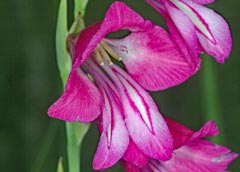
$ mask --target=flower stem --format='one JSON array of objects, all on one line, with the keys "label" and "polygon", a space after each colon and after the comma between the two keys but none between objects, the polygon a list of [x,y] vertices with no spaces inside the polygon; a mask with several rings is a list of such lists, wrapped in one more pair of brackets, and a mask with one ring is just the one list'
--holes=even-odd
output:
[{"label": "flower stem", "polygon": [[[221,130],[223,127],[223,123],[221,113],[220,105],[220,101],[219,97],[218,90],[217,76],[215,75],[216,71],[214,69],[214,63],[213,59],[208,57],[207,55],[202,55],[204,56],[203,60],[202,77],[202,90],[203,96],[202,101],[205,116],[203,117],[207,120],[213,119]],[[224,135],[221,131],[221,135],[216,137],[212,137],[211,140],[219,144],[224,142]]]},{"label": "flower stem", "polygon": [[68,166],[69,172],[80,172],[80,148],[81,144],[78,144],[76,138],[75,133],[74,129],[75,131],[74,123],[72,123],[66,122],[66,126],[67,140],[67,150],[68,162]]},{"label": "flower stem", "polygon": [[[75,0],[75,8],[74,12],[75,16],[75,20],[72,27],[68,33],[67,24],[67,0],[60,0],[60,1],[57,24],[56,35],[56,44],[57,58],[58,66],[60,73],[63,85],[64,86],[66,85],[67,79],[70,72],[71,66],[71,59],[69,54],[67,50],[67,38],[68,34],[79,32],[84,28],[84,22],[81,13],[84,14],[86,6],[88,1],[87,0],[79,1],[79,2]],[[68,167],[68,172],[80,172],[80,154],[81,144],[84,137],[88,130],[90,125],[77,122],[71,122],[73,123],[66,122],[67,145]],[[81,11],[79,13],[76,11]],[[78,8],[82,8],[80,9],[78,10]]]}]

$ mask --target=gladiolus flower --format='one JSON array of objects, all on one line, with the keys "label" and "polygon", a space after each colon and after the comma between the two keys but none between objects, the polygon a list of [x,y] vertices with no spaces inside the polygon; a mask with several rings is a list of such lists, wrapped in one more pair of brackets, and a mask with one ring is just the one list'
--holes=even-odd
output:
[{"label": "gladiolus flower", "polygon": [[[165,17],[170,30],[175,26],[178,32],[191,49],[195,49],[195,51],[200,52],[205,52],[215,58],[217,62],[222,63],[230,55],[232,45],[232,41],[230,31],[227,23],[222,17],[212,10],[203,6],[203,4],[207,4],[212,2],[215,0],[145,0]],[[176,35],[176,30],[172,33]]]},{"label": "gladiolus flower", "polygon": [[147,165],[143,167],[139,167],[127,161],[123,162],[124,167],[130,172],[192,172],[226,172],[227,167],[238,155],[238,154],[230,152],[231,151],[227,148],[202,139],[202,138],[208,136],[213,136],[218,134],[218,129],[214,122],[212,121],[207,122],[201,129],[195,132],[180,124],[168,118],[164,118],[167,122],[169,128],[174,140],[174,148],[173,155],[171,159],[167,161],[161,161],[149,159]]},{"label": "gladiolus flower", "polygon": [[[146,156],[160,160],[167,160],[171,158],[173,149],[173,142],[172,137],[165,121],[151,97],[144,89],[155,90],[159,90],[168,88],[179,84],[187,79],[196,71],[191,62],[185,58],[186,54],[177,46],[174,40],[166,31],[159,27],[144,19],[124,4],[120,2],[114,2],[107,12],[103,21],[90,26],[77,35],[75,40],[71,42],[69,49],[73,58],[73,62],[72,69],[67,82],[65,91],[62,95],[48,110],[48,114],[52,117],[71,122],[76,121],[89,122],[99,118],[101,136],[93,162],[93,166],[95,170],[107,168],[113,165],[124,156],[127,160],[132,158],[126,155],[128,151],[133,151],[134,148]],[[128,29],[131,33],[125,37],[120,39],[110,39],[105,37],[108,33],[117,31],[123,29]],[[128,73],[113,63],[115,60],[122,61],[126,68]],[[146,163],[142,160],[142,165]]]}]

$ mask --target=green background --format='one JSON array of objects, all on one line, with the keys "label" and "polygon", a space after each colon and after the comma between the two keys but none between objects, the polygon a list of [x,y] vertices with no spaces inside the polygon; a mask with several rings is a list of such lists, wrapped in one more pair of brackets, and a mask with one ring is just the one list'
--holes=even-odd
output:
[{"label": "green background", "polygon": [[[63,156],[64,164],[66,167],[66,155],[65,146],[66,142],[65,129],[65,123],[48,117],[46,112],[50,104],[58,98],[62,89],[57,67],[55,49],[55,30],[59,0],[43,0],[39,1],[35,0],[2,0],[0,3],[0,31],[1,35],[0,50],[0,112],[1,116],[0,129],[0,172],[55,172],[59,156]],[[234,0],[218,0],[216,3],[209,5],[223,15],[229,23],[232,31],[233,41],[233,50],[229,59],[222,65],[215,63],[212,59],[208,59],[214,68],[213,70],[216,80],[220,114],[223,119],[223,125],[219,126],[221,133],[225,133],[223,144],[227,146],[236,152],[240,152],[240,76],[240,60],[239,55],[240,39],[240,25],[239,21],[240,15],[239,11],[240,1]],[[198,129],[207,119],[204,115],[206,111],[204,104],[205,97],[203,93],[202,73],[205,68],[205,63],[206,59],[203,59],[202,70],[186,82],[177,87],[153,94],[154,98],[159,106],[162,113],[169,116],[194,129]],[[94,123],[84,142],[82,156],[82,172],[92,172],[91,165],[91,161],[97,144],[98,134]],[[107,0],[90,0],[87,10],[86,19],[86,24],[88,25],[103,18],[106,10],[113,1]],[[136,0],[124,1],[146,18],[152,19],[157,24],[164,25],[162,20],[156,12],[150,7],[142,1]],[[229,168],[232,172],[240,171],[240,160],[236,159]],[[72,2],[69,2],[69,10],[72,10]],[[115,170],[120,167],[116,166]]]}]

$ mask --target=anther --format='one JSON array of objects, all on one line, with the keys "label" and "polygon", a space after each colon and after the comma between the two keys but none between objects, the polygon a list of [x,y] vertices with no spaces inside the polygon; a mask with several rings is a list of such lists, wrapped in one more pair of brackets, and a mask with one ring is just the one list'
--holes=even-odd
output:
[{"label": "anther", "polygon": [[114,58],[119,61],[120,61],[123,59],[113,51],[105,41],[101,41],[101,43],[100,43],[105,50]]},{"label": "anther", "polygon": [[99,49],[103,59],[106,60],[107,63],[111,65],[112,64],[113,64],[111,60],[111,59],[108,54],[104,48],[101,44],[98,45],[102,48]]},{"label": "anther", "polygon": [[96,62],[100,65],[104,65],[105,62],[110,65],[114,64],[113,63],[111,59],[111,57],[119,61],[123,60],[122,59],[119,55],[117,55],[109,45],[103,40],[97,45],[98,46],[94,49],[93,54],[94,58],[95,56]]},{"label": "anther", "polygon": [[104,65],[102,57],[100,53],[100,49],[98,45],[94,50],[94,56],[96,60],[99,65]]}]

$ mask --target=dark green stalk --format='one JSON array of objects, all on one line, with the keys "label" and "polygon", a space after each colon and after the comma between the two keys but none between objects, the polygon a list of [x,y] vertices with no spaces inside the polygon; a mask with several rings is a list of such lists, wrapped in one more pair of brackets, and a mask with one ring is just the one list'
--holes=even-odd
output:
[{"label": "dark green stalk", "polygon": [[[214,68],[214,63],[213,59],[212,59],[206,55],[205,54],[203,58],[202,71],[202,101],[204,112],[204,116],[205,120],[208,120],[213,119],[221,130],[224,127],[222,118],[220,102],[218,86],[216,72]],[[224,142],[224,134],[222,131],[220,135],[216,137],[212,137],[211,140],[219,144]]]}]

